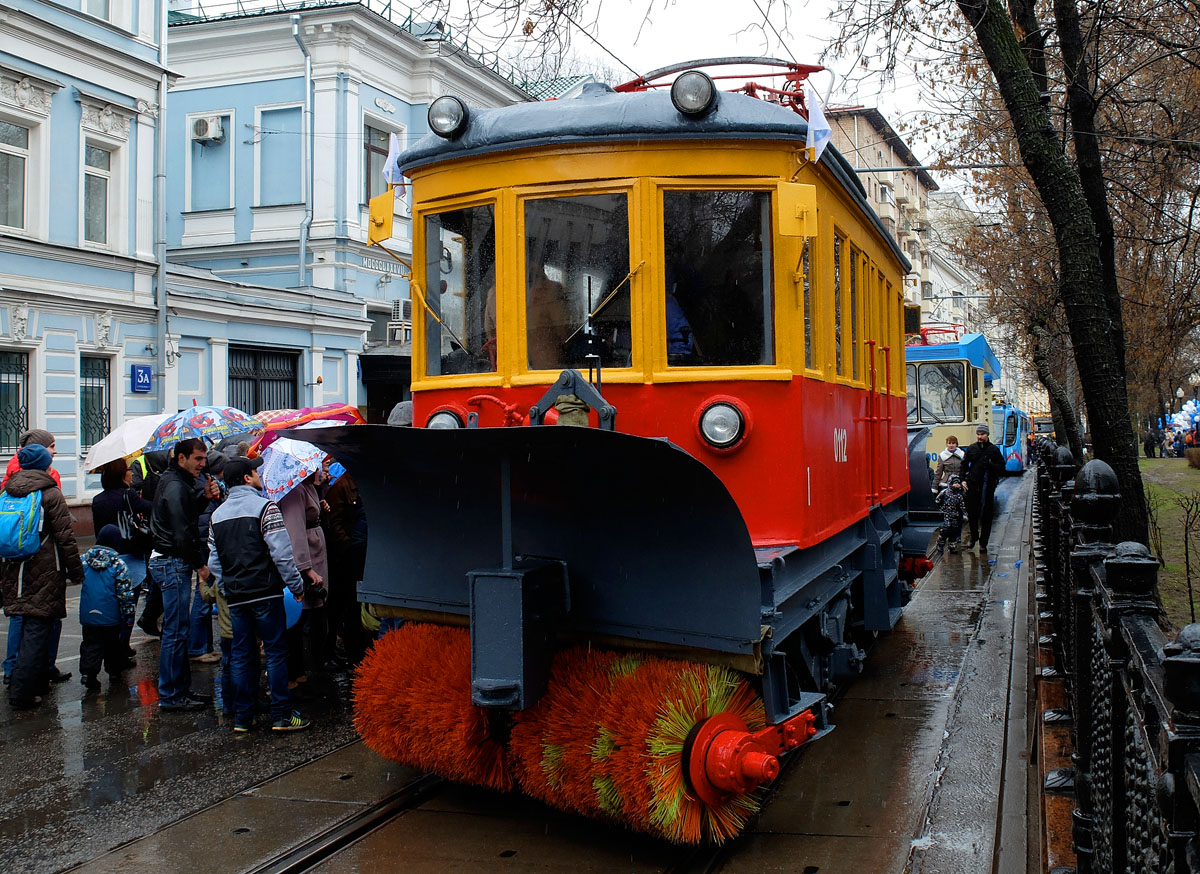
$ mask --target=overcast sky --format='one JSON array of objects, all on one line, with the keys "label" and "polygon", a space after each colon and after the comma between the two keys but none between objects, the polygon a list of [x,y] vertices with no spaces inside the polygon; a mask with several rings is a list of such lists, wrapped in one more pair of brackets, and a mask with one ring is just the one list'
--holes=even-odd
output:
[{"label": "overcast sky", "polygon": [[[764,0],[654,0],[602,0],[595,36],[606,48],[640,74],[675,63],[704,58],[741,55],[766,56],[819,64],[822,51],[836,33],[828,18],[836,0],[812,0],[790,3],[791,11],[786,25],[780,8],[773,10],[771,26],[761,27]],[[814,74],[811,80],[824,101],[837,105],[860,104],[879,108],[894,125],[905,114],[922,108],[918,84],[900,75],[896,83],[849,84],[842,75],[849,62],[830,61],[830,71]],[[619,64],[576,30],[572,40],[575,53],[626,74]],[[919,158],[927,158],[918,142],[912,145]]]}]

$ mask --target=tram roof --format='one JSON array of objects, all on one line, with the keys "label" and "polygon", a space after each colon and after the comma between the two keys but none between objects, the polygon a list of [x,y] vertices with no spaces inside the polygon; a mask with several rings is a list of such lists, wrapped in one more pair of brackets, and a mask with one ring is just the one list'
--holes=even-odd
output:
[{"label": "tram roof", "polygon": [[[471,108],[467,131],[451,141],[430,132],[399,157],[399,167],[406,176],[414,169],[444,161],[518,149],[593,142],[738,139],[804,141],[808,130],[807,121],[794,111],[747,95],[719,91],[717,106],[702,119],[686,120],[674,107],[666,91],[619,93],[601,83],[588,83],[577,98],[516,104],[499,108]],[[909,272],[912,264],[869,204],[864,187],[849,163],[833,146],[826,147],[819,161],[853,198]]]},{"label": "tram roof", "polygon": [[965,334],[957,342],[910,346],[905,347],[906,358],[907,362],[919,362],[966,359],[973,366],[983,369],[987,375],[998,379],[1001,373],[1001,366],[983,334]]}]

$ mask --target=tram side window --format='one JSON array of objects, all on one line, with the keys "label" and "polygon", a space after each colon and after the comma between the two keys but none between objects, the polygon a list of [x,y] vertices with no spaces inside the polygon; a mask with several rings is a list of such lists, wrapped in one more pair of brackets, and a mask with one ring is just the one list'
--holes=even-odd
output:
[{"label": "tram side window", "polygon": [[531,369],[557,369],[585,364],[587,354],[599,354],[604,367],[630,367],[631,355],[628,208],[624,193],[527,200],[524,209],[528,363]]},{"label": "tram side window", "polygon": [[664,191],[664,239],[666,258],[666,320],[669,366],[749,366],[775,363],[770,200],[768,192],[720,190],[716,191]]},{"label": "tram side window", "polygon": [[807,238],[803,242],[802,259],[804,331],[805,349],[805,367],[811,369],[816,367],[815,360],[812,315],[811,260],[811,240]]},{"label": "tram side window", "polygon": [[909,424],[914,424],[918,422],[917,372],[917,366],[914,364],[906,364],[906,371],[907,393],[907,420]]},{"label": "tram side window", "polygon": [[919,413],[921,422],[932,424],[965,421],[965,369],[962,362],[933,362],[919,364],[918,379]]},{"label": "tram side window", "polygon": [[843,241],[841,236],[835,234],[833,242],[834,338],[835,350],[835,370],[838,375],[843,375],[842,335],[842,261]]},{"label": "tram side window", "polygon": [[426,371],[429,376],[439,375],[496,372],[495,290],[495,222],[493,205],[483,205],[431,215],[425,218],[426,332]]},{"label": "tram side window", "polygon": [[850,325],[851,335],[850,354],[852,369],[852,379],[859,380],[858,306],[859,261],[860,257],[857,252],[851,250],[849,263],[850,269],[849,284],[850,306]]}]

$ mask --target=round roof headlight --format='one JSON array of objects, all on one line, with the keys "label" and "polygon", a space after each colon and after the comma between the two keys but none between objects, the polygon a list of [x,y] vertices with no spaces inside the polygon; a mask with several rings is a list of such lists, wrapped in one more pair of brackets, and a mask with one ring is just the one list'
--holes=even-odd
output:
[{"label": "round roof headlight", "polygon": [[718,402],[705,409],[700,418],[700,432],[704,439],[711,445],[717,448],[726,449],[737,443],[745,433],[745,421],[739,410],[730,403]]},{"label": "round roof headlight", "polygon": [[469,112],[465,103],[460,99],[452,95],[444,95],[434,100],[430,105],[427,116],[429,126],[432,131],[443,138],[454,138],[460,135],[466,128],[469,118]]},{"label": "round roof headlight", "polygon": [[426,429],[459,429],[464,427],[462,421],[455,413],[443,410],[435,413],[429,418],[426,424]]},{"label": "round roof headlight", "polygon": [[709,113],[716,104],[717,90],[713,80],[705,73],[698,71],[688,71],[677,77],[672,85],[670,94],[673,105],[682,114],[690,118],[699,118]]}]

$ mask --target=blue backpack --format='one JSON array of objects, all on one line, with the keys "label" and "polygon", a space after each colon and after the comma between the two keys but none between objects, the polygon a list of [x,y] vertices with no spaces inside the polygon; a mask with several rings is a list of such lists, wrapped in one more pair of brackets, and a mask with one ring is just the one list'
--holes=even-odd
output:
[{"label": "blue backpack", "polygon": [[24,561],[37,553],[41,544],[42,510],[42,490],[36,490],[23,497],[15,497],[6,492],[0,493],[0,558],[9,560]]}]

